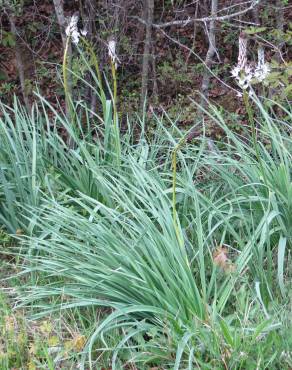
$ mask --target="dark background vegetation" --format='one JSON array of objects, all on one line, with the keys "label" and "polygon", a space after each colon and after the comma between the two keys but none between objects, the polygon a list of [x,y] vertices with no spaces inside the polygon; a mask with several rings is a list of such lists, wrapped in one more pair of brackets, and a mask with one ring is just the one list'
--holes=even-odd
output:
[{"label": "dark background vegetation", "polygon": [[[34,0],[0,0],[0,349],[0,370],[73,369],[89,369],[91,358],[96,369],[108,370],[121,369],[144,370],[191,369],[292,369],[291,307],[292,190],[292,157],[291,66],[292,4],[287,0]],[[247,54],[248,66],[256,67],[258,50],[264,49],[270,72],[265,80],[251,83],[250,90],[243,95],[230,72],[237,63],[239,37],[248,41]],[[79,14],[79,26],[88,30],[87,38],[75,46],[65,32],[72,15]],[[102,73],[99,97],[95,90],[93,50],[98,59]],[[117,72],[109,60],[108,43],[114,39],[117,45],[118,65]],[[117,110],[114,84],[116,73],[118,77]],[[66,78],[66,65],[71,69]]]},{"label": "dark background vegetation", "polygon": [[[179,121],[183,124],[192,124],[194,120],[194,107],[190,107],[190,98],[199,101],[201,92],[214,103],[231,112],[238,121],[244,122],[242,103],[236,96],[236,86],[230,75],[231,68],[237,62],[238,40],[240,32],[247,32],[249,39],[249,58],[256,61],[257,46],[264,45],[267,60],[271,63],[272,72],[266,84],[265,95],[284,101],[291,98],[291,63],[289,63],[289,49],[292,31],[291,24],[292,7],[287,0],[263,0],[258,2],[235,0],[103,0],[54,0],[35,1],[29,0],[2,1],[1,13],[0,56],[0,97],[3,102],[10,103],[14,94],[21,97],[29,107],[34,99],[33,93],[36,89],[57,107],[59,101],[63,106],[64,96],[61,74],[59,66],[62,62],[64,34],[65,27],[73,13],[78,12],[80,17],[80,25],[88,30],[88,36],[100,61],[102,71],[107,77],[109,67],[107,51],[107,41],[113,37],[117,43],[117,51],[120,63],[118,68],[120,107],[119,111],[122,116],[142,108],[145,97],[148,97],[147,111],[158,113],[166,109],[171,117],[180,115]],[[75,99],[83,99],[96,111],[96,98],[74,77],[72,82]],[[73,46],[72,70],[88,80],[88,70]],[[217,10],[211,18],[212,10]],[[56,11],[62,15],[57,18]]]}]

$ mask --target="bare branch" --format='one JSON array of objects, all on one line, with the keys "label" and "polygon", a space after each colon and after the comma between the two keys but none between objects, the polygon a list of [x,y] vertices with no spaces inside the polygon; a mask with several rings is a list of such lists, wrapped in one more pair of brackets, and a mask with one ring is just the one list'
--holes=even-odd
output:
[{"label": "bare branch", "polygon": [[[208,31],[209,47],[206,55],[205,62],[205,66],[209,68],[205,70],[203,76],[201,90],[202,90],[202,94],[207,98],[210,83],[210,79],[211,75],[210,75],[209,71],[211,68],[212,63],[214,56],[216,52],[216,45],[215,24],[216,23],[214,20],[209,23],[209,30],[206,26],[207,33]],[[212,0],[211,7],[211,15],[217,13],[218,9],[218,0]],[[202,99],[201,103],[202,107],[203,105],[205,101],[206,100]]]},{"label": "bare branch", "polygon": [[[247,8],[231,14],[227,14],[222,16],[211,16],[200,18],[189,18],[184,20],[180,20],[172,21],[160,24],[153,24],[152,26],[159,29],[177,25],[178,26],[182,26],[184,27],[195,22],[202,22],[204,23],[214,21],[219,21],[217,22],[228,20],[235,17],[242,15],[252,10],[257,5],[258,5],[261,0],[252,0],[254,1],[250,1],[251,5]],[[136,16],[132,16],[132,18],[136,19],[140,22],[144,24],[146,24],[145,20],[141,19],[141,18]]]},{"label": "bare branch", "polygon": [[56,14],[60,29],[61,36],[62,38],[63,47],[65,50],[66,40],[65,30],[66,24],[66,20],[64,15],[63,2],[62,0],[53,0]]},{"label": "bare branch", "polygon": [[211,69],[211,68],[207,66],[205,62],[199,54],[198,54],[193,50],[187,46],[183,44],[178,40],[168,35],[163,29],[159,29],[160,32],[171,41],[173,42],[182,48],[183,48],[188,51],[197,58],[200,62],[204,64],[205,67],[213,77],[217,80],[223,85],[229,89],[233,91],[237,94],[238,92],[239,91],[229,85],[218,77]]},{"label": "bare branch", "polygon": [[142,111],[143,109],[147,95],[148,81],[150,59],[151,59],[150,53],[152,40],[151,41],[152,36],[151,35],[153,18],[154,14],[154,0],[145,0],[145,6],[147,10],[145,14],[145,18],[147,21],[147,23],[145,35],[144,50],[143,54],[142,71],[142,81],[141,94],[141,98],[140,105]]}]

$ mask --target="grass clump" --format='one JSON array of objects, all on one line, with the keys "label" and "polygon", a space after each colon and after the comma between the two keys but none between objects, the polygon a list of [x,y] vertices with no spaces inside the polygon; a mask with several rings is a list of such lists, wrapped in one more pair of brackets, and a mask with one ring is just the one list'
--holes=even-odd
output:
[{"label": "grass clump", "polygon": [[[103,119],[96,115],[97,125],[92,129],[87,108],[80,103],[73,105],[75,121],[74,127],[42,98],[43,112],[31,117],[22,116],[16,107],[12,110],[15,120],[5,113],[1,123],[2,150],[1,159],[1,220],[12,234],[19,228],[25,231],[18,236],[19,243],[11,248],[22,263],[20,269],[24,282],[18,294],[18,306],[26,309],[34,319],[72,314],[72,321],[80,323],[82,342],[79,367],[83,369],[100,367],[149,369],[155,367],[166,369],[219,369],[274,368],[289,369],[291,365],[291,295],[289,262],[291,245],[291,112],[285,111],[285,120],[279,118],[256,98],[253,103],[256,107],[257,143],[249,131],[243,136],[233,133],[217,110],[211,105],[206,113],[225,131],[226,141],[210,146],[204,134],[195,144],[184,143],[185,133],[172,123],[168,130],[158,117],[156,134],[150,141],[142,127],[140,136],[133,138],[131,129],[122,137],[117,138],[116,128],[113,124],[112,102],[103,100]],[[60,126],[70,133],[70,146],[60,133]],[[53,112],[55,129],[50,126],[47,109]],[[175,178],[172,169],[174,148],[176,157]],[[84,126],[79,119],[85,116],[88,121]],[[58,355],[53,355],[52,363],[56,366]],[[119,146],[114,145],[119,138]]]}]

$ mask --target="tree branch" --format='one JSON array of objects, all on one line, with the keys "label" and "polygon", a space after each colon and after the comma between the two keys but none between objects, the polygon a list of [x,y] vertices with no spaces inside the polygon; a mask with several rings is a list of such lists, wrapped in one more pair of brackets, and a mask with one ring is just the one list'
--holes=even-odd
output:
[{"label": "tree branch", "polygon": [[[184,20],[180,20],[172,21],[160,24],[154,24],[153,22],[152,26],[159,29],[177,25],[178,26],[182,26],[184,27],[195,22],[200,22],[204,23],[214,21],[224,21],[244,14],[252,10],[255,6],[259,4],[261,0],[255,0],[251,1],[251,5],[247,8],[234,13],[221,16],[211,16],[200,18],[189,18]],[[147,24],[144,20],[139,17],[135,16],[132,16],[132,18],[136,19],[140,22],[146,25]]]},{"label": "tree branch", "polygon": [[140,105],[142,111],[143,109],[147,95],[148,81],[149,69],[151,42],[152,25],[154,12],[154,0],[145,0],[144,4],[147,9],[147,12],[145,14],[145,18],[147,21],[144,45],[143,59],[142,66],[142,79],[141,94],[141,98]]},{"label": "tree branch", "polygon": [[17,28],[15,22],[14,14],[11,12],[9,15],[10,29],[15,39],[16,44],[15,45],[14,50],[15,48],[15,54],[16,62],[19,78],[20,84],[25,106],[26,106],[28,112],[31,112],[31,106],[28,95],[27,90],[26,83],[25,68],[24,51],[24,47],[19,39],[18,34]]},{"label": "tree branch", "polygon": [[[211,68],[212,63],[214,56],[216,52],[216,46],[215,25],[215,20],[212,20],[209,24],[208,36],[209,42],[209,47],[206,55],[205,62],[205,66],[209,68],[205,70],[203,76],[201,89],[204,97],[207,97],[210,83],[210,79],[211,75],[210,75],[209,71]],[[217,13],[218,9],[218,0],[212,0],[211,7],[211,15]],[[201,105],[203,106],[205,102],[205,98],[201,100]]]},{"label": "tree branch", "polygon": [[193,55],[200,61],[213,77],[223,85],[230,90],[234,91],[237,95],[238,91],[239,90],[237,90],[219,78],[206,64],[202,57],[193,50],[187,46],[183,44],[178,40],[168,35],[163,29],[159,29],[160,32],[167,38],[171,41],[179,46],[184,49],[188,51]]}]

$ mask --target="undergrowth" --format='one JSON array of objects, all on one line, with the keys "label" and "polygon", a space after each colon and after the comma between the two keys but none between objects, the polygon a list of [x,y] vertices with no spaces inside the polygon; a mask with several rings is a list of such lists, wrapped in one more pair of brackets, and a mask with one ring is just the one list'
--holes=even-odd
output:
[{"label": "undergrowth", "polygon": [[[74,122],[58,112],[42,97],[30,116],[15,102],[14,107],[1,106],[0,135],[0,215],[2,224],[13,238],[12,244],[0,251],[18,269],[13,273],[14,289],[10,298],[14,311],[7,307],[6,298],[1,298],[1,368],[56,368],[70,357],[64,366],[75,368],[200,369],[290,369],[292,365],[291,318],[291,235],[292,231],[291,130],[291,112],[280,106],[276,115],[265,102],[253,97],[252,104],[256,113],[256,143],[249,131],[243,136],[233,133],[218,110],[210,105],[204,113],[224,131],[226,137],[221,143],[211,142],[204,134],[192,144],[184,141],[185,133],[172,122],[165,123],[167,116],[156,117],[155,135],[148,137],[145,118],[137,122],[128,121],[128,131],[122,136],[118,133],[113,104],[102,95],[102,112],[93,116],[82,102],[72,103]],[[74,355],[68,355],[65,343],[69,341],[73,345],[78,337]],[[26,319],[36,329],[34,335],[26,327]],[[140,124],[140,135],[133,134],[133,128]],[[50,325],[45,335],[40,327]]]}]

